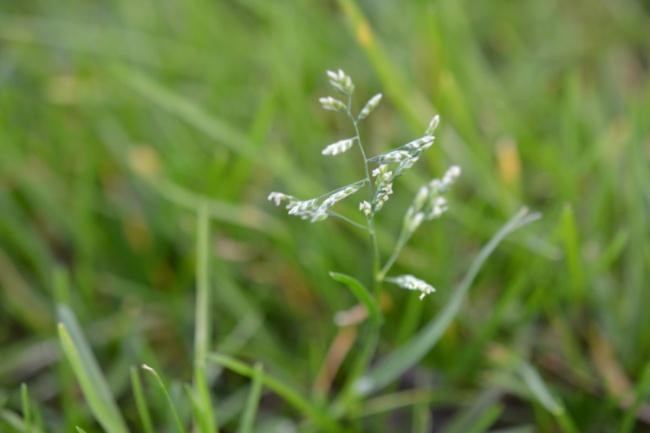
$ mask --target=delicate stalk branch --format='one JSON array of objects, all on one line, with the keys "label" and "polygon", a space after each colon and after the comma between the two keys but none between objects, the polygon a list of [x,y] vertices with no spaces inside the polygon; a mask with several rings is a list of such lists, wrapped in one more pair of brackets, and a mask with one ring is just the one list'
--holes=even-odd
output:
[{"label": "delicate stalk branch", "polygon": [[337,218],[350,224],[355,227],[365,231],[369,231],[368,227],[361,224],[339,213],[330,210],[328,213],[331,216]]},{"label": "delicate stalk branch", "polygon": [[410,231],[402,230],[399,237],[394,249],[391,255],[384,265],[381,270],[378,274],[379,281],[383,281],[386,276],[398,258],[402,250],[414,232]]},{"label": "delicate stalk branch", "polygon": [[314,200],[319,200],[326,197],[330,196],[351,186],[355,186],[360,184],[364,184],[369,181],[366,180],[368,179],[362,179],[360,180],[352,183],[335,189],[320,195],[314,198]]},{"label": "delicate stalk branch", "polygon": [[375,228],[374,223],[374,218],[370,216],[368,223],[373,260],[372,259],[373,275],[373,282],[376,296],[379,296],[381,283],[381,279],[379,278],[380,270],[380,256]]}]

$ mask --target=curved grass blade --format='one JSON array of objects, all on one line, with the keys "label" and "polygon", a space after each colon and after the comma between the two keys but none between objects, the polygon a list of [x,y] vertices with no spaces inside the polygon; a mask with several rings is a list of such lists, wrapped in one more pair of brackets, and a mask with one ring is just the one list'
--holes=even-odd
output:
[{"label": "curved grass blade", "polygon": [[553,396],[537,370],[532,365],[522,359],[518,369],[519,374],[529,390],[537,401],[556,419],[562,430],[566,433],[579,433],[573,421],[569,415],[561,401],[560,401]]},{"label": "curved grass blade", "polygon": [[65,305],[59,305],[58,310],[59,321],[58,328],[59,338],[63,353],[68,360],[94,416],[107,433],[128,433],[127,427],[108,386],[72,312]]},{"label": "curved grass blade", "polygon": [[[342,427],[337,423],[321,408],[314,405],[302,397],[300,393],[277,379],[261,371],[261,378],[262,384],[277,394],[296,409],[310,419],[321,428],[324,432],[343,433]],[[208,356],[208,360],[246,377],[252,378],[255,373],[254,369],[242,362],[229,356],[217,353],[214,353]]]},{"label": "curved grass blade", "polygon": [[257,363],[254,369],[251,388],[244,411],[238,433],[252,433],[254,421],[257,413],[260,398],[262,389],[262,377],[263,369],[261,363]]},{"label": "curved grass blade", "polygon": [[551,393],[536,369],[528,363],[522,360],[518,370],[518,372],[527,387],[538,402],[549,412],[555,416],[561,415],[565,410],[562,405]]},{"label": "curved grass blade", "polygon": [[210,115],[201,108],[186,98],[173,92],[157,81],[144,73],[132,68],[122,67],[116,67],[113,71],[118,79],[134,91],[144,96],[163,109],[176,115],[232,151],[254,159],[260,156],[246,136],[220,119]]},{"label": "curved grass blade", "polygon": [[378,325],[382,323],[383,319],[379,306],[375,299],[361,282],[355,278],[345,274],[334,272],[330,272],[330,276],[336,281],[346,285],[357,299],[365,308],[373,322]]},{"label": "curved grass blade", "polygon": [[183,120],[196,129],[226,147],[233,152],[257,163],[290,181],[307,186],[313,185],[312,178],[295,169],[289,162],[284,154],[265,154],[257,149],[247,136],[223,120],[212,115],[189,99],[172,91],[145,73],[132,68],[122,67],[116,67],[114,71],[116,78],[135,91],[147,98],[157,106]]},{"label": "curved grass blade", "polygon": [[164,396],[167,401],[171,411],[177,429],[179,433],[186,433],[185,428],[175,407],[175,405],[162,379],[158,374],[155,369],[143,363],[142,368],[153,375]]},{"label": "curved grass blade", "polygon": [[369,373],[358,380],[355,387],[355,391],[358,396],[366,395],[390,384],[418,362],[432,349],[444,333],[458,313],[470,287],[484,263],[504,238],[511,233],[519,228],[540,218],[540,214],[534,213],[530,214],[526,208],[521,210],[506,223],[479,252],[462,280],[455,290],[449,302],[440,315],[432,319],[425,327],[406,343],[379,361],[377,365]]}]

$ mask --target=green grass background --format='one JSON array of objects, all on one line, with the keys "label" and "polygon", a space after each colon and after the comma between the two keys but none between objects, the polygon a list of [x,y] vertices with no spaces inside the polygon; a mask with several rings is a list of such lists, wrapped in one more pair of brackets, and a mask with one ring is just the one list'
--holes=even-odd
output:
[{"label": "green grass background", "polygon": [[[451,194],[451,213],[419,230],[397,263],[398,270],[430,280],[439,291],[422,303],[411,293],[390,289],[379,356],[399,346],[442,309],[477,250],[522,204],[544,214],[542,221],[520,231],[502,245],[481,272],[456,320],[424,360],[388,389],[359,402],[341,422],[349,432],[482,432],[615,432],[650,431],[650,2],[640,1],[309,0],[117,0],[101,2],[29,0],[0,3],[0,431],[19,431],[12,414],[20,413],[20,383],[28,383],[32,404],[49,431],[101,431],[83,400],[70,367],[63,361],[56,336],[56,303],[67,303],[77,316],[129,426],[138,431],[136,407],[129,383],[129,367],[146,362],[165,376],[183,421],[191,414],[180,383],[193,381],[196,203],[208,203],[210,215],[209,278],[212,295],[209,349],[263,365],[266,372],[300,390],[301,399],[320,404],[331,400],[313,385],[337,331],[333,314],[354,305],[353,295],[327,275],[332,269],[369,281],[369,259],[364,234],[332,220],[314,225],[288,217],[265,201],[268,191],[279,190],[307,198],[363,177],[356,157],[321,158],[321,147],[350,133],[344,121],[320,109],[316,99],[329,91],[323,70],[342,67],[356,80],[356,106],[380,90],[385,98],[361,130],[373,154],[419,136],[433,113],[443,117],[436,144],[411,172],[397,182],[395,196],[379,217],[380,250],[389,255],[403,212],[418,186],[454,163],[463,167],[461,182]],[[234,373],[213,374],[213,399],[223,431],[235,431],[245,410],[249,381]],[[320,431],[266,388],[253,429],[262,432]],[[176,431],[166,402],[149,380],[145,387],[157,431]],[[348,359],[333,384],[333,395],[351,367]],[[352,200],[340,211],[358,215]]]}]

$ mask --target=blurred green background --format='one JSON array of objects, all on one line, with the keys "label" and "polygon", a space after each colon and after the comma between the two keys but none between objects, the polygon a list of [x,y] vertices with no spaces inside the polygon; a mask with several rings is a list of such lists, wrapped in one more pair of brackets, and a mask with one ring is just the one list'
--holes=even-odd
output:
[{"label": "blurred green background", "polygon": [[[396,194],[379,217],[380,249],[387,256],[397,235],[402,214],[419,185],[456,163],[464,170],[446,217],[424,226],[403,253],[396,267],[432,282],[439,291],[421,304],[411,293],[390,289],[380,354],[397,346],[442,308],[480,245],[523,204],[544,214],[543,220],[508,239],[487,263],[455,322],[440,342],[392,391],[422,389],[411,403],[387,410],[379,396],[357,408],[361,431],[476,431],[559,432],[562,424],[510,365],[509,359],[523,359],[562,403],[579,432],[650,431],[650,73],[650,3],[646,1],[580,0],[569,1],[373,0],[218,0],[3,1],[0,5],[0,411],[9,432],[8,411],[20,408],[19,384],[26,381],[51,431],[71,431],[76,423],[95,430],[68,366],[61,361],[55,334],[54,303],[67,302],[78,316],[127,418],[135,417],[127,368],[146,361],[176,381],[191,381],[196,226],[192,204],[208,197],[212,216],[210,273],[214,296],[214,348],[248,361],[263,361],[267,371],[296,385],[309,398],[324,399],[317,377],[332,342],[341,332],[332,320],[336,312],[354,306],[354,297],[327,276],[331,269],[369,280],[369,263],[364,234],[332,220],[313,225],[287,216],[266,202],[268,191],[281,190],[307,199],[362,177],[358,159],[320,157],[321,147],[350,133],[344,120],[321,110],[316,99],[329,93],[324,70],[342,67],[356,81],[356,106],[380,90],[385,98],[361,130],[373,154],[420,136],[433,113],[443,117],[436,144],[396,186]],[[248,382],[225,372],[213,388],[226,431],[234,431]],[[292,432],[300,419],[272,394],[264,395],[259,432]],[[162,402],[152,408],[163,426],[168,415]],[[352,200],[340,212],[359,215]]]}]

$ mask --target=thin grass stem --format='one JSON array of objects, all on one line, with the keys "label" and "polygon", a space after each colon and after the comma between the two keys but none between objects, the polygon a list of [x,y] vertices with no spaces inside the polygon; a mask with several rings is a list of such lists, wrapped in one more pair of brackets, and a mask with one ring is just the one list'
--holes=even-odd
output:
[{"label": "thin grass stem", "polygon": [[361,224],[337,212],[333,211],[329,210],[331,211],[328,211],[328,215],[337,218],[350,224],[355,227],[365,231],[369,231],[368,227]]}]

